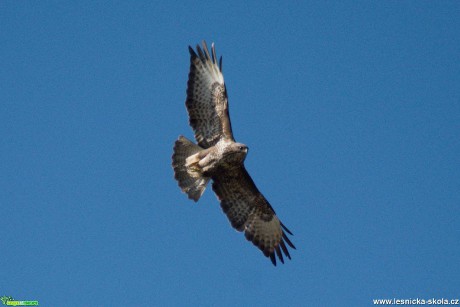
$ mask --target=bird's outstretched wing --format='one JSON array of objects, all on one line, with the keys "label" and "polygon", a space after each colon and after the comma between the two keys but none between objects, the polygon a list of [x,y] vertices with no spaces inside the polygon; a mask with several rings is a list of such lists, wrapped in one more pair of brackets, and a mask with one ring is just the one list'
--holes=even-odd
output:
[{"label": "bird's outstretched wing", "polygon": [[269,203],[256,187],[252,179],[243,166],[237,169],[227,170],[220,175],[213,176],[213,189],[221,203],[221,207],[229,219],[232,226],[239,231],[244,231],[245,237],[260,249],[266,257],[270,257],[273,264],[276,265],[276,254],[281,262],[284,263],[283,254],[291,259],[286,243],[295,250],[295,247],[285,233],[292,234],[280,221]]},{"label": "bird's outstretched wing", "polygon": [[189,45],[189,51],[191,56],[190,61],[191,62],[187,89],[186,105],[189,115],[189,122],[195,133],[195,139],[201,147],[206,148],[213,146],[223,137],[234,141],[233,137],[229,115],[227,93],[222,72],[222,56],[218,64],[215,49],[213,43],[211,48],[212,54],[209,53],[206,43],[203,40],[203,51],[198,44],[195,52]]}]

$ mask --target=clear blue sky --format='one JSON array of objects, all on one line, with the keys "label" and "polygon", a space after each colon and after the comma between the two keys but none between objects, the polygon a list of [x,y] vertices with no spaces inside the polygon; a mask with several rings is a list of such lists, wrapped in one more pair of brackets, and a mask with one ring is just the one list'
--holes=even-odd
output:
[{"label": "clear blue sky", "polygon": [[[277,2],[273,1],[234,2],[185,1],[85,2],[1,1],[0,6],[0,151],[1,263],[0,294],[23,300],[39,300],[41,306],[110,306],[211,305],[294,306],[298,305],[351,306],[372,305],[372,298],[460,298],[460,5],[458,1]],[[210,188],[195,205],[177,187],[171,166],[172,144],[180,134],[192,138],[184,103],[189,64],[188,46],[205,40],[216,43],[217,54],[223,55],[223,69],[229,95],[231,117],[235,138],[251,147],[245,165],[259,188],[270,201],[282,221],[292,230],[297,251],[291,252],[293,260],[275,267],[239,233],[232,229]]]}]

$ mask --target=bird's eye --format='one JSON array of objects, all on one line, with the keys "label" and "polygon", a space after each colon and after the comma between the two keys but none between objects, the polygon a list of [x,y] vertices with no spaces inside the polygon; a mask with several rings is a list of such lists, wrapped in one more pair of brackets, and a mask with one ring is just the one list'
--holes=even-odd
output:
[{"label": "bird's eye", "polygon": [[244,146],[240,146],[239,149],[240,151],[244,151],[245,149],[245,147]]}]

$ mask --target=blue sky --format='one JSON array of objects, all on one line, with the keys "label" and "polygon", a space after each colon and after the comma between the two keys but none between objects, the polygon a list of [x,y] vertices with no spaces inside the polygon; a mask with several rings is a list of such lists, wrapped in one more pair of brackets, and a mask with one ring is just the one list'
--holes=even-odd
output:
[{"label": "blue sky", "polygon": [[[372,305],[372,298],[460,298],[460,188],[460,4],[456,1],[425,1],[289,2],[264,1],[242,2],[151,1],[123,2],[84,1],[72,2],[4,1],[0,2],[0,206],[4,220],[0,228],[2,241],[0,295],[39,301],[41,306],[264,305],[306,305],[353,306]],[[275,267],[239,233],[232,229],[210,188],[197,204],[189,201],[174,182],[171,164],[172,145],[179,134],[192,138],[184,103],[189,64],[188,46],[205,40],[216,43],[217,54],[223,55],[223,69],[229,95],[230,112],[235,138],[251,147],[245,164],[255,182],[273,206],[283,223],[294,232],[292,260]]]}]

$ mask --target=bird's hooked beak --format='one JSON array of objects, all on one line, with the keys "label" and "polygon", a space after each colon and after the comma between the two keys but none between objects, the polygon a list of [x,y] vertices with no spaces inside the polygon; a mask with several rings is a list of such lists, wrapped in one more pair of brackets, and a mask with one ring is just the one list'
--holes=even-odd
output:
[{"label": "bird's hooked beak", "polygon": [[239,147],[240,151],[241,151],[247,154],[248,153],[248,149],[250,149],[245,145],[240,145]]}]

